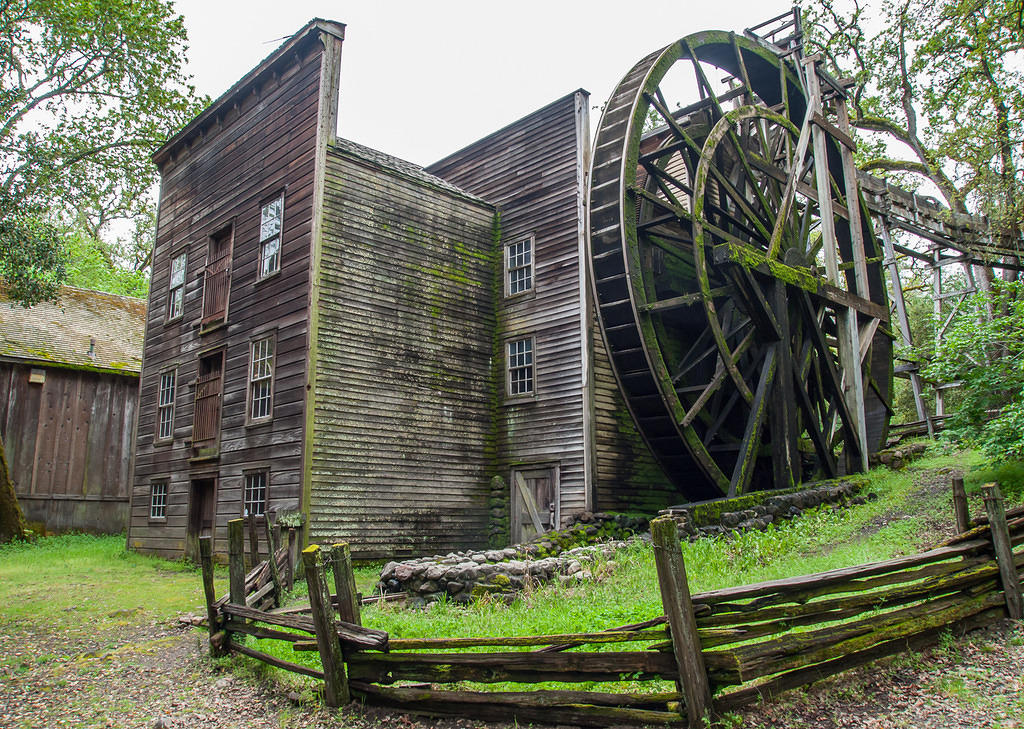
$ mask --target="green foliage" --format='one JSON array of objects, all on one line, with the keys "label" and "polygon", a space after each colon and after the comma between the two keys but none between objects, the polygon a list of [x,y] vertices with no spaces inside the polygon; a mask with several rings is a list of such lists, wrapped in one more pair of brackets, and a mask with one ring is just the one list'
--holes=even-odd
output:
[{"label": "green foliage", "polygon": [[66,275],[67,255],[61,231],[57,226],[42,218],[30,215],[20,215],[3,205],[0,200],[0,277],[5,287],[5,295],[11,300],[29,306],[44,300],[54,298],[58,287]]},{"label": "green foliage", "polygon": [[966,491],[971,494],[981,493],[981,485],[994,482],[998,483],[1004,496],[1012,501],[1024,501],[1024,461],[1008,461],[997,465],[984,467],[972,470],[964,475]]},{"label": "green foliage", "polygon": [[[926,378],[939,382],[962,382],[957,394],[960,401],[948,424],[951,436],[981,449],[993,459],[1004,460],[1024,458],[1024,298],[1021,284],[995,281],[992,296],[977,293],[960,310],[924,372]],[[1000,315],[990,317],[987,313],[994,300]]]},{"label": "green foliage", "polygon": [[127,296],[145,298],[148,292],[149,278],[147,272],[123,268],[111,262],[112,252],[110,246],[84,233],[80,233],[69,238],[67,250],[69,258],[66,283],[73,286]]},{"label": "green foliage", "polygon": [[151,221],[153,203],[150,194],[156,174],[148,157],[154,149],[201,108],[184,72],[186,42],[184,22],[167,1],[155,0],[16,0],[0,4],[0,219],[6,221],[0,232],[0,274],[8,284],[9,294],[27,304],[52,296],[64,276],[64,242],[59,232],[82,228],[95,238],[103,238],[113,221]]},{"label": "green foliage", "polygon": [[1021,0],[910,0],[867,3],[856,0],[807,0],[803,3],[808,33],[807,52],[822,54],[834,73],[854,79],[851,98],[852,125],[859,130],[860,166],[866,170],[895,176],[903,184],[913,186],[925,179],[935,184],[954,211],[988,214],[999,231],[1011,236],[1019,233],[1024,215],[1024,158],[1019,154],[1024,141],[1024,73],[1018,59],[1024,47],[1024,30],[1021,25]]}]

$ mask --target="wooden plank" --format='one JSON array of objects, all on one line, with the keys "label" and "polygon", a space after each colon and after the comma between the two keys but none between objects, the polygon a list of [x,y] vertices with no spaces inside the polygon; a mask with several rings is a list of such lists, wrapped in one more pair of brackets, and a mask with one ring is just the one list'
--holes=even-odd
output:
[{"label": "wooden plank", "polygon": [[304,641],[306,636],[279,630],[267,628],[250,623],[238,620],[228,620],[225,624],[226,629],[232,632],[237,632],[242,633],[263,639],[268,639],[281,640],[289,642]]},{"label": "wooden plank", "polygon": [[244,523],[242,519],[234,519],[228,522],[229,583],[230,602],[237,604],[245,604],[245,598],[244,538],[243,533]]},{"label": "wooden plank", "polygon": [[665,630],[618,630],[596,633],[577,633],[524,636],[490,637],[430,638],[389,639],[386,647],[389,651],[412,650],[438,650],[460,648],[490,646],[520,647],[531,646],[558,646],[572,647],[591,644],[607,644],[627,642],[664,640],[667,634]]},{"label": "wooden plank", "polygon": [[319,546],[314,544],[306,548],[302,553],[304,569],[309,590],[309,595],[312,612],[312,621],[315,627],[320,657],[323,665],[325,686],[324,699],[326,705],[333,708],[347,703],[350,699],[347,677],[340,644],[335,626],[329,592],[325,578],[323,557]]},{"label": "wooden plank", "polygon": [[628,697],[623,695],[565,691],[501,692],[439,691],[424,688],[382,687],[367,683],[353,681],[353,690],[371,704],[386,706],[410,712],[438,715],[472,716],[475,720],[531,722],[617,727],[630,726],[679,726],[681,721],[678,713],[648,708],[665,703],[661,699],[676,695],[669,694]]},{"label": "wooden plank", "polygon": [[831,570],[819,573],[726,588],[694,594],[692,598],[694,604],[705,604],[713,606],[732,600],[754,599],[781,595],[795,595],[806,589],[816,588],[889,573],[902,571],[912,567],[921,566],[953,559],[962,559],[985,550],[988,546],[986,541],[976,539],[955,546],[941,547],[922,553],[898,557],[887,560]]},{"label": "wooden plank", "polygon": [[536,652],[381,654],[373,653],[355,653],[347,657],[350,679],[378,682],[407,680],[446,683],[469,681],[485,683],[504,682],[534,683],[545,682],[619,681],[626,673],[637,680],[676,679],[678,671],[674,657],[668,654],[635,651],[608,653],[542,653]]},{"label": "wooden plank", "polygon": [[239,653],[254,658],[277,668],[323,680],[324,676],[323,672],[307,666],[284,660],[233,641],[228,641],[226,646],[229,651]]},{"label": "wooden plank", "polygon": [[210,635],[210,653],[211,657],[223,656],[223,649],[215,646],[213,638],[219,629],[219,619],[214,588],[214,579],[212,555],[212,537],[203,535],[199,539],[199,546],[204,594],[207,610],[207,622]]},{"label": "wooden plank", "polygon": [[885,641],[868,648],[850,653],[843,656],[781,674],[767,681],[720,695],[715,702],[716,710],[724,712],[761,700],[772,700],[784,692],[896,653],[918,650],[937,643],[940,636],[950,630],[959,634],[998,621],[1003,617],[1001,609],[990,609],[950,625],[929,629],[908,637]]},{"label": "wooden plank", "polygon": [[343,542],[332,544],[329,559],[337,593],[332,598],[337,608],[339,618],[343,621],[357,625],[361,625],[359,600],[352,565],[351,551],[348,543]]},{"label": "wooden plank", "polygon": [[970,520],[966,494],[964,487],[964,482],[962,477],[952,477],[952,490],[956,524],[958,534],[962,534],[970,530]]},{"label": "wooden plank", "polygon": [[280,527],[276,525],[272,530],[269,518],[265,517],[264,521],[266,542],[268,549],[268,562],[270,570],[273,587],[273,606],[278,607],[282,604],[283,588],[279,565]]},{"label": "wooden plank", "polygon": [[283,615],[271,612],[261,611],[251,607],[232,603],[226,603],[220,608],[225,614],[248,619],[301,631],[315,635],[315,627],[310,617],[291,615]]},{"label": "wooden plank", "polygon": [[689,726],[695,729],[702,726],[711,709],[711,692],[700,646],[685,570],[676,523],[670,516],[662,516],[653,520],[650,525],[662,603],[669,623],[674,655],[678,670],[678,684],[685,698]]},{"label": "wooden plank", "polygon": [[989,483],[982,487],[986,511],[988,515],[993,546],[999,567],[1000,581],[1004,596],[1008,617],[1018,620],[1024,618],[1024,600],[1021,593],[1021,581],[1013,556],[1001,491],[997,483]]}]

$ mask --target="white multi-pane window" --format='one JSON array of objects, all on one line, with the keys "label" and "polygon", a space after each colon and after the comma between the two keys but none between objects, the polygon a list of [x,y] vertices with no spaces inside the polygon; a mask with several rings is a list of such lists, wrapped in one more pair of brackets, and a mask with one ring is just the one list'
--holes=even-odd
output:
[{"label": "white multi-pane window", "polygon": [[158,397],[157,440],[166,440],[173,438],[174,422],[174,409],[176,385],[176,370],[170,370],[160,374]]},{"label": "white multi-pane window", "polygon": [[166,514],[168,487],[168,483],[165,481],[156,481],[151,483],[150,519],[166,519]]},{"label": "white multi-pane window", "polygon": [[274,337],[270,336],[251,341],[249,385],[249,421],[255,421],[270,418],[272,414],[274,351]]},{"label": "white multi-pane window", "polygon": [[268,471],[247,472],[245,476],[243,510],[243,516],[260,516],[265,514],[267,494]]},{"label": "white multi-pane window", "polygon": [[511,296],[529,291],[533,288],[533,237],[526,237],[506,245],[507,295]]},{"label": "white multi-pane window", "polygon": [[509,341],[507,347],[507,371],[508,395],[513,396],[534,394],[534,341],[532,337]]},{"label": "white multi-pane window", "polygon": [[183,252],[171,260],[168,303],[168,319],[174,319],[181,316],[183,312],[184,288],[186,275],[187,253]]},{"label": "white multi-pane window", "polygon": [[283,195],[261,207],[259,277],[262,278],[270,275],[280,270],[280,256],[283,209]]}]

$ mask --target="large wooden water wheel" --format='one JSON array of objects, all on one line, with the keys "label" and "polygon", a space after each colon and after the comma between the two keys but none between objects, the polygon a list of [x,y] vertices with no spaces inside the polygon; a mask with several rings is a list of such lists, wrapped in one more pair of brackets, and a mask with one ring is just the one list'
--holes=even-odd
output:
[{"label": "large wooden water wheel", "polygon": [[[843,106],[841,89],[821,90],[814,64],[784,59],[761,42],[714,30],[691,35],[640,60],[621,81],[607,102],[598,130],[590,180],[589,239],[591,272],[604,339],[623,395],[641,434],[669,477],[687,498],[706,499],[859,470],[887,436],[892,378],[892,343],[886,327],[888,308],[880,254],[861,204],[850,152],[852,140],[825,117],[825,110]],[[687,75],[698,93],[695,103],[674,106],[662,84],[670,77],[676,85]]]}]

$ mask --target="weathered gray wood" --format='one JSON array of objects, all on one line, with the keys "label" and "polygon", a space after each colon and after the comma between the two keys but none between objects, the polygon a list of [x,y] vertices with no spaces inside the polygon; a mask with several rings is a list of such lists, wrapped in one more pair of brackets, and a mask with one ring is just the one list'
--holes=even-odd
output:
[{"label": "weathered gray wood", "polygon": [[884,590],[849,591],[845,596],[823,600],[801,601],[798,596],[792,603],[761,607],[754,610],[740,610],[733,612],[717,612],[713,615],[697,618],[698,632],[703,637],[708,628],[727,627],[743,628],[747,624],[816,616],[819,622],[824,622],[837,612],[851,609],[868,610],[894,606],[909,601],[917,600],[924,596],[936,597],[951,592],[955,592],[988,579],[993,579],[998,569],[994,562],[986,557],[979,557],[964,563],[953,563],[949,565],[935,565],[913,571],[915,578],[904,581],[911,584],[903,584]]},{"label": "weathered gray wood", "polygon": [[1019,620],[1024,618],[1024,599],[1022,599],[1020,576],[1015,564],[1003,503],[1004,499],[997,483],[990,483],[982,487],[985,506],[989,521],[993,546],[999,567],[1001,585],[1004,595],[1008,617]]},{"label": "weathered gray wood", "polygon": [[730,710],[760,700],[771,700],[783,692],[827,677],[886,656],[909,650],[919,650],[937,642],[940,635],[948,630],[952,629],[959,633],[989,624],[1002,618],[1002,609],[991,609],[969,617],[954,624],[926,630],[912,636],[881,642],[867,649],[849,653],[840,657],[784,673],[751,687],[729,692],[719,696],[714,703],[718,711]]},{"label": "weathered gray wood", "polygon": [[287,564],[288,588],[290,590],[294,589],[295,574],[298,566],[298,541],[295,527],[289,527],[288,532],[288,542],[287,546],[288,554]]},{"label": "weathered gray wood", "polygon": [[383,687],[361,682],[353,682],[353,688],[370,703],[416,713],[469,716],[479,720],[532,722],[616,727],[629,726],[677,726],[681,724],[679,714],[647,707],[664,706],[673,694],[654,695],[635,697],[641,701],[635,703],[632,696],[569,691],[503,692],[436,691],[424,688]]},{"label": "weathered gray wood", "polygon": [[313,668],[284,660],[233,641],[228,641],[227,646],[228,650],[242,654],[256,659],[281,669],[320,679],[324,679],[324,673]]},{"label": "weathered gray wood", "polygon": [[[649,620],[637,623],[620,626],[604,631],[609,633],[623,631],[636,631],[661,625],[665,625],[667,621],[666,616],[660,616]],[[560,652],[574,647],[577,644],[571,643],[558,643],[542,648],[536,652]]]},{"label": "weathered gray wood", "polygon": [[335,626],[335,622],[325,575],[323,557],[319,546],[314,544],[303,550],[302,557],[312,611],[312,620],[315,627],[319,651],[324,670],[324,700],[328,707],[338,707],[350,701],[347,677],[343,660],[341,646]]},{"label": "weathered gray wood", "polygon": [[623,675],[635,676],[636,680],[677,679],[678,671],[674,656],[655,652],[632,651],[628,652],[575,652],[553,653],[525,652],[467,653],[353,653],[347,657],[350,678],[389,683],[400,680],[446,683],[469,681],[485,683],[504,682],[538,683],[547,682],[621,681]]},{"label": "weathered gray wood", "polygon": [[695,621],[677,527],[674,518],[663,516],[653,520],[650,525],[662,602],[670,628],[680,687],[685,697],[689,726],[695,729],[702,726],[712,707],[710,686],[705,668]]},{"label": "weathered gray wood", "polygon": [[230,602],[237,604],[245,604],[245,588],[244,541],[243,531],[244,525],[243,519],[233,519],[228,522],[229,585]]},{"label": "weathered gray wood", "polygon": [[352,565],[351,551],[348,543],[342,542],[331,545],[328,559],[330,563],[336,590],[335,597],[339,618],[343,621],[357,625],[361,625],[359,601]]},{"label": "weathered gray wood", "polygon": [[953,500],[957,530],[958,534],[962,534],[970,530],[970,520],[967,499],[964,487],[964,482],[962,477],[954,477],[952,480],[952,486]]},{"label": "weathered gray wood", "polygon": [[249,556],[247,563],[250,570],[254,569],[260,562],[260,558],[258,536],[256,523],[258,518],[251,513],[248,517]]},{"label": "weathered gray wood", "polygon": [[272,582],[268,582],[246,596],[245,600],[245,604],[249,606],[257,606],[274,591],[274,586]]},{"label": "weathered gray wood", "polygon": [[221,607],[221,611],[228,615],[260,621],[261,622],[302,631],[311,634],[315,634],[316,630],[311,618],[306,616],[272,613],[274,612],[261,611],[243,604],[236,604],[228,602]]},{"label": "weathered gray wood", "polygon": [[592,644],[605,644],[640,641],[653,641],[665,639],[667,633],[663,630],[657,631],[607,631],[600,633],[582,633],[500,637],[479,637],[404,639],[389,639],[387,645],[388,651],[409,650],[437,650],[459,648],[491,646],[506,646],[515,647],[564,645],[568,647]]},{"label": "weathered gray wood", "polygon": [[280,532],[280,528],[275,525],[272,530],[268,517],[264,519],[265,530],[265,534],[268,550],[268,560],[273,588],[273,606],[277,607],[281,606],[283,591],[283,585],[280,573],[278,561],[278,555]]},{"label": "weathered gray wood", "polygon": [[219,619],[214,584],[214,576],[212,556],[212,536],[201,536],[199,540],[200,555],[204,594],[207,610],[208,627],[211,639],[210,646],[210,654],[213,658],[224,654],[223,650],[215,645],[212,639],[219,629]]},{"label": "weathered gray wood", "polygon": [[239,620],[229,620],[224,623],[226,629],[232,632],[237,632],[242,633],[263,639],[271,639],[292,642],[305,640],[306,636],[294,633],[267,628],[243,621]]},{"label": "weathered gray wood", "polygon": [[697,593],[692,596],[693,603],[713,606],[733,600],[751,599],[752,603],[747,609],[757,609],[759,599],[774,599],[778,596],[793,595],[806,590],[817,590],[825,586],[849,583],[853,580],[891,573],[902,572],[911,567],[937,563],[952,559],[963,558],[982,552],[989,547],[989,541],[976,539],[953,546],[941,547],[917,554],[898,557],[877,562],[831,570],[819,573]]}]

